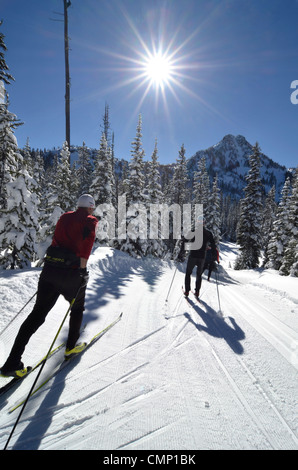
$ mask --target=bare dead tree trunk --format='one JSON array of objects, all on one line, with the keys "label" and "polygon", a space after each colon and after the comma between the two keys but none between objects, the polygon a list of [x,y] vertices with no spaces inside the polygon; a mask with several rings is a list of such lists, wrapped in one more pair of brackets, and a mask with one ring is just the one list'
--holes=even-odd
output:
[{"label": "bare dead tree trunk", "polygon": [[69,61],[69,49],[68,26],[68,18],[67,9],[71,3],[69,0],[64,0],[64,38],[65,60],[65,107],[66,141],[68,144],[70,150],[70,84]]}]

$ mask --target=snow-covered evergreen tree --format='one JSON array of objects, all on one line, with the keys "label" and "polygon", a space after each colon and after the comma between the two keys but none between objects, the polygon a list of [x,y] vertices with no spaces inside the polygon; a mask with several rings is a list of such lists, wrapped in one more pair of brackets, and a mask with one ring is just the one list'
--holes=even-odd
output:
[{"label": "snow-covered evergreen tree", "polygon": [[283,261],[281,266],[279,270],[280,274],[287,275],[292,274],[290,275],[298,277],[298,168],[297,168],[294,175],[292,187],[292,191],[289,202],[288,224],[285,228],[285,232],[287,240],[284,252]]},{"label": "snow-covered evergreen tree", "polygon": [[[117,198],[116,178],[115,171],[115,165],[114,142],[114,132],[111,131],[110,116],[110,109],[108,104],[106,102],[105,107],[105,111],[103,117],[103,122],[101,126],[103,130],[105,136],[107,148],[107,153],[109,156],[109,170],[111,173],[110,179],[111,202],[115,208],[117,204],[116,198]],[[118,180],[117,183],[118,186]]]},{"label": "snow-covered evergreen tree", "polygon": [[14,129],[20,124],[16,116],[7,109],[9,104],[7,94],[6,96],[6,102],[0,104],[0,208],[6,206],[6,183],[11,180],[11,176],[18,166],[18,162],[16,160],[16,154],[18,154],[18,148],[17,141],[14,134]]},{"label": "snow-covered evergreen tree", "polygon": [[48,247],[51,244],[55,228],[56,225],[60,217],[64,212],[59,205],[57,189],[56,184],[56,176],[58,164],[58,159],[54,157],[53,166],[47,169],[45,178],[46,182],[43,199],[41,215],[41,223],[40,221],[41,228],[40,233],[38,239],[38,254],[39,260],[43,258]]},{"label": "snow-covered evergreen tree", "polygon": [[163,199],[164,203],[171,204],[172,186],[172,178],[171,169],[168,167],[164,167],[161,176],[161,184],[163,196]]},{"label": "snow-covered evergreen tree", "polygon": [[100,146],[95,163],[94,171],[92,177],[93,179],[91,185],[90,190],[94,198],[97,205],[104,204],[112,204],[113,184],[113,179],[110,150],[108,148],[106,138],[103,132],[100,143]]},{"label": "snow-covered evergreen tree", "polygon": [[38,248],[38,254],[39,258],[43,258],[47,248],[51,243],[55,228],[56,225],[61,215],[65,212],[75,208],[75,202],[77,194],[73,194],[74,187],[74,176],[70,164],[70,154],[67,142],[64,142],[59,156],[55,155],[52,162],[52,166],[48,167],[45,173],[45,177],[46,183],[44,191],[41,215],[41,227],[38,239],[39,243]]},{"label": "snow-covered evergreen tree", "polygon": [[161,258],[164,254],[166,249],[164,241],[161,238],[161,233],[159,221],[159,216],[158,205],[162,204],[163,200],[163,195],[161,190],[159,166],[158,163],[158,154],[157,141],[156,139],[154,149],[149,163],[148,180],[148,202],[147,206],[148,224],[148,247],[147,254]]},{"label": "snow-covered evergreen tree", "polygon": [[141,203],[145,201],[144,192],[144,184],[145,180],[144,175],[144,159],[145,153],[143,148],[142,139],[142,117],[143,116],[139,115],[137,128],[136,129],[136,136],[132,143],[131,160],[129,164],[128,187],[127,201],[129,205],[130,204]]},{"label": "snow-covered evergreen tree", "polygon": [[[166,242],[168,251],[172,253],[173,259],[177,259],[179,252],[180,252],[181,236],[189,232],[190,226],[184,226],[185,220],[183,217],[184,214],[183,209],[183,205],[190,202],[190,194],[186,155],[184,144],[182,144],[176,162],[172,179],[169,183],[169,198],[165,198],[165,199],[171,207],[179,206],[179,209],[181,217],[181,225],[179,229],[179,237],[174,233],[176,229],[175,226],[175,214],[170,211],[169,226],[169,238]],[[175,209],[176,215],[177,217],[177,209]]]},{"label": "snow-covered evergreen tree", "polygon": [[221,230],[220,228],[221,224],[220,213],[220,191],[218,185],[218,180],[217,175],[213,182],[212,190],[209,197],[208,204],[208,211],[204,212],[206,220],[206,225],[208,229],[212,231],[216,245],[218,245],[220,240],[220,234]]},{"label": "snow-covered evergreen tree", "polygon": [[23,163],[27,170],[30,175],[33,176],[33,167],[34,163],[32,158],[30,145],[29,140],[29,138],[27,138],[26,141],[22,154],[23,154]]},{"label": "snow-covered evergreen tree", "polygon": [[288,177],[285,182],[282,190],[281,197],[276,213],[275,219],[273,223],[273,227],[270,236],[268,245],[267,254],[268,260],[265,266],[268,268],[272,268],[278,270],[282,265],[285,248],[287,244],[288,240],[288,235],[286,232],[286,228],[289,224],[289,215],[290,203],[291,185],[290,178]]},{"label": "snow-covered evergreen tree", "polygon": [[65,212],[73,209],[73,205],[72,182],[72,176],[70,164],[70,153],[67,142],[65,141],[60,152],[60,157],[57,168],[55,181],[54,183],[56,188],[57,194],[57,202],[63,212]]},{"label": "snow-covered evergreen tree", "polygon": [[180,149],[178,157],[177,158],[173,176],[172,187],[172,195],[171,199],[174,204],[178,204],[182,208],[183,204],[189,203],[188,177],[186,157],[186,151],[183,143]]},{"label": "snow-covered evergreen tree", "polygon": [[[4,40],[5,36],[1,31],[0,33],[0,81],[3,81],[6,85],[10,84],[10,82],[15,80],[9,71],[9,68],[6,63],[4,53],[6,52],[7,48]],[[1,19],[0,23],[0,27],[2,26],[3,22]]]},{"label": "snow-covered evergreen tree", "polygon": [[270,238],[271,233],[273,228],[273,223],[275,219],[276,209],[277,211],[277,205],[275,201],[276,193],[275,186],[273,186],[268,193],[265,201],[263,215],[262,231],[263,237],[264,254],[263,265],[265,266],[268,261],[268,246]]},{"label": "snow-covered evergreen tree", "polygon": [[6,184],[7,198],[7,207],[1,211],[0,234],[0,245],[2,253],[0,258],[0,262],[4,267],[13,269],[17,267],[22,268],[30,266],[31,261],[35,260],[37,233],[39,226],[39,216],[38,209],[39,201],[36,194],[29,191],[28,187],[32,186],[32,179],[24,167],[17,177],[12,181]]},{"label": "snow-covered evergreen tree", "polygon": [[106,102],[105,107],[105,111],[103,117],[103,123],[101,126],[103,130],[102,132],[104,133],[107,145],[107,148],[112,147],[111,137],[110,134],[111,130],[110,119],[110,111],[109,106]]},{"label": "snow-covered evergreen tree", "polygon": [[77,174],[79,186],[78,190],[79,194],[89,193],[90,191],[92,171],[93,170],[91,162],[90,153],[84,141],[82,145],[78,149],[78,165]]},{"label": "snow-covered evergreen tree", "polygon": [[160,177],[159,167],[158,160],[158,154],[157,141],[156,139],[154,149],[151,158],[151,162],[149,162],[148,181],[148,196],[150,204],[158,204],[162,202],[163,195],[161,190]]},{"label": "snow-covered evergreen tree", "polygon": [[193,196],[193,204],[203,204],[203,209],[205,216],[208,212],[208,205],[210,194],[210,181],[206,166],[206,160],[203,156],[198,162],[198,170],[194,173]]},{"label": "snow-covered evergreen tree", "polygon": [[118,197],[128,193],[129,187],[129,163],[125,161],[125,162],[122,163],[122,173],[121,178],[118,183]]},{"label": "snow-covered evergreen tree", "polygon": [[240,202],[236,199],[234,199],[229,195],[226,196],[222,195],[221,202],[221,231],[222,237],[226,239],[231,241],[236,242],[236,231],[239,220],[240,212]]},{"label": "snow-covered evergreen tree", "polygon": [[[145,178],[144,175],[144,152],[142,142],[142,117],[139,115],[135,138],[132,143],[131,160],[129,164],[128,175],[125,185],[128,191],[126,195],[127,208],[126,217],[126,239],[116,241],[116,246],[121,250],[127,252],[133,256],[146,256],[148,250],[149,244],[147,236],[147,211],[146,206],[148,199],[144,193]],[[124,220],[120,228],[119,226],[117,230],[123,233]]]},{"label": "snow-covered evergreen tree", "polygon": [[7,104],[2,104],[0,111],[0,152],[2,156],[3,169],[2,182],[2,197],[0,227],[0,264],[5,268],[25,267],[30,265],[30,263],[34,258],[36,250],[36,234],[39,229],[38,216],[39,218],[38,209],[39,201],[37,196],[32,189],[38,185],[35,180],[30,176],[24,163],[23,158],[18,151],[17,141],[13,133],[14,124],[16,120],[15,116],[10,113],[7,108]]},{"label": "snow-covered evergreen tree", "polygon": [[240,247],[240,254],[237,259],[235,265],[235,269],[253,269],[258,267],[262,246],[262,236],[261,232],[262,216],[262,186],[260,176],[260,149],[257,142],[253,148],[253,152],[249,159],[249,163],[250,169],[246,178],[247,184],[244,190],[245,196],[241,203],[241,210],[237,236],[237,241]]},{"label": "snow-covered evergreen tree", "polygon": [[46,182],[45,179],[45,171],[44,160],[41,155],[39,151],[35,151],[33,156],[32,157],[33,166],[32,167],[33,172],[33,176],[36,182],[37,182],[37,186],[36,190],[42,206],[43,208],[43,201]]}]

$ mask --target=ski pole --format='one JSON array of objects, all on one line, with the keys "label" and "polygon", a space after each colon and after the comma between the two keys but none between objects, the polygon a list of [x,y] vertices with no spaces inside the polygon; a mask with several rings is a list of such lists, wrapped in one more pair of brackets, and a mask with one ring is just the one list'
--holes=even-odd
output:
[{"label": "ski pole", "polygon": [[[1,336],[8,327],[11,323],[13,321],[18,317],[18,316],[26,307],[36,295],[37,293],[37,289],[35,292],[22,308],[19,311],[15,316],[11,322],[9,322],[1,332],[0,334]],[[44,259],[43,259],[40,265],[41,267],[44,262]]]},{"label": "ski pole", "polygon": [[[15,316],[12,321],[16,319],[18,316],[25,308],[31,301],[36,295],[37,294],[37,290],[32,296],[26,303],[19,311]],[[11,323],[10,321],[1,332],[1,336],[8,327]]]},{"label": "ski pole", "polygon": [[219,313],[223,313],[221,311],[220,299],[219,294],[218,284],[218,280],[217,271],[215,271],[216,283],[217,288],[217,292],[219,307]]},{"label": "ski pole", "polygon": [[170,286],[165,302],[169,301],[168,300],[168,297],[171,290],[172,286],[177,270],[177,264],[176,266],[173,277],[172,276],[172,280]]},{"label": "ski pole", "polygon": [[50,354],[57,339],[69,313],[70,313],[71,309],[75,302],[82,286],[80,286],[75,296],[72,301],[71,301],[68,309],[66,313],[52,342],[48,352],[37,375],[24,403],[22,408],[15,423],[7,441],[3,450],[6,450],[8,445],[21,417],[26,406],[32,393],[39,378],[47,360]]}]

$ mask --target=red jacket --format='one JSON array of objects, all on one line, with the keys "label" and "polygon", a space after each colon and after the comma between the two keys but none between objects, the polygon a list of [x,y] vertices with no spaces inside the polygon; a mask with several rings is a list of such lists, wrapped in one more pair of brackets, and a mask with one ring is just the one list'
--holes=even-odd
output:
[{"label": "red jacket", "polygon": [[98,221],[94,216],[88,214],[88,212],[83,208],[78,208],[75,212],[71,211],[64,214],[60,217],[56,226],[52,242],[52,246],[57,246],[71,250],[77,257],[88,259],[90,255],[95,238],[95,232]]}]

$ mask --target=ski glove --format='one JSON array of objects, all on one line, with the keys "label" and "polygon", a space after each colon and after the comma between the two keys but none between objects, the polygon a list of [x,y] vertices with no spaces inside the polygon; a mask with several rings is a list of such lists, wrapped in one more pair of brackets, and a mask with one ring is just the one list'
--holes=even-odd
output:
[{"label": "ski glove", "polygon": [[87,285],[89,278],[89,273],[86,268],[80,268],[79,271],[79,273],[81,281],[81,287],[85,287]]}]

